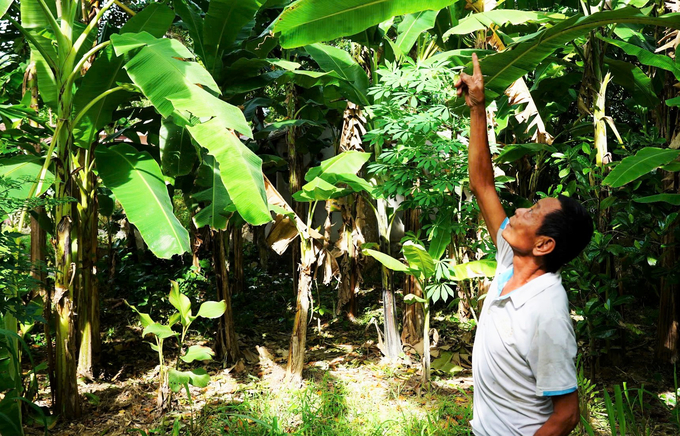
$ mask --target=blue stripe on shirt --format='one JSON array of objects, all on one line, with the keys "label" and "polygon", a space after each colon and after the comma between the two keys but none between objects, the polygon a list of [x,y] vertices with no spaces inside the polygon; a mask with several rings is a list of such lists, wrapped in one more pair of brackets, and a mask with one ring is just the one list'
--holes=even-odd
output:
[{"label": "blue stripe on shirt", "polygon": [[543,392],[543,396],[556,396],[568,394],[573,392],[577,390],[577,387],[573,387],[568,389],[556,391],[545,391]]}]

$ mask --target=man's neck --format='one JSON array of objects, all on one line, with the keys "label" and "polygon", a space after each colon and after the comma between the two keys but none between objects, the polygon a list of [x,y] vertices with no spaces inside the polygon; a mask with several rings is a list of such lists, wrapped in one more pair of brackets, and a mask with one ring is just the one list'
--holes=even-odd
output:
[{"label": "man's neck", "polygon": [[513,257],[513,275],[504,287],[501,293],[501,296],[505,295],[522,286],[532,280],[548,272],[543,265],[539,264],[534,256],[525,256],[515,253]]}]

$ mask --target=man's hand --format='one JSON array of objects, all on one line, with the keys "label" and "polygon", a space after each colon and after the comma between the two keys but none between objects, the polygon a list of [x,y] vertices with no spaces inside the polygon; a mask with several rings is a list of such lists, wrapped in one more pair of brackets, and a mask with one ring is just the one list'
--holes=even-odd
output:
[{"label": "man's hand", "polygon": [[464,94],[466,103],[470,108],[485,108],[484,81],[476,53],[473,53],[472,57],[473,67],[473,75],[471,76],[465,73],[461,73],[459,79],[455,84],[456,85],[458,98]]}]

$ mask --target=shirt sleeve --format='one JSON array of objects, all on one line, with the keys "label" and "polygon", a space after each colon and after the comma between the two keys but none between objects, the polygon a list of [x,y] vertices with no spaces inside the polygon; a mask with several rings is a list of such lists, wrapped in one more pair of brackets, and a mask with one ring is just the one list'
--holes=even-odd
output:
[{"label": "shirt sleeve", "polygon": [[513,255],[512,247],[509,244],[502,236],[502,232],[506,227],[510,219],[506,218],[501,225],[498,231],[496,240],[497,242],[497,252],[496,256],[497,266],[497,271],[502,271],[511,265],[512,265]]},{"label": "shirt sleeve", "polygon": [[575,364],[577,349],[576,341],[571,319],[567,313],[560,313],[552,316],[545,314],[539,318],[536,331],[533,338],[527,358],[530,367],[536,379],[536,396],[555,396],[567,394],[573,392],[577,389],[577,378]]}]

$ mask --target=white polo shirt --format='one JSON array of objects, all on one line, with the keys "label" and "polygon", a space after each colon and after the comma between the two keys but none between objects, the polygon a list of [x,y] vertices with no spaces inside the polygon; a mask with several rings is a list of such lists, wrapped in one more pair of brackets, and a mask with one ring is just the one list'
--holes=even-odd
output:
[{"label": "white polo shirt", "polygon": [[513,250],[501,234],[507,223],[507,218],[499,230],[497,240],[498,246],[496,275],[489,289],[479,320],[473,350],[473,366],[474,392],[472,428],[475,436],[532,435],[546,422],[554,410],[550,397],[574,392],[578,387],[574,361],[577,347],[566,293],[562,285],[559,273],[547,273],[501,297],[500,293],[513,274]]}]

